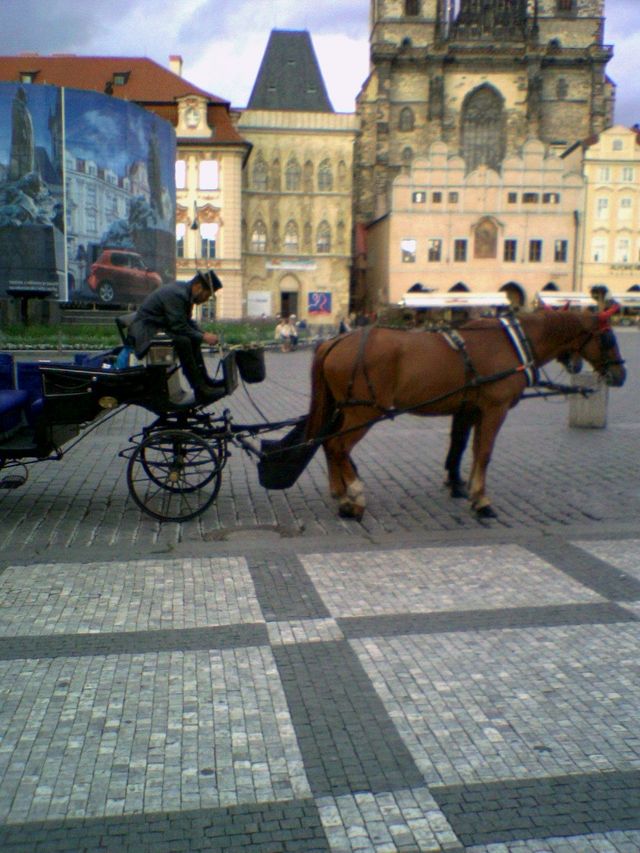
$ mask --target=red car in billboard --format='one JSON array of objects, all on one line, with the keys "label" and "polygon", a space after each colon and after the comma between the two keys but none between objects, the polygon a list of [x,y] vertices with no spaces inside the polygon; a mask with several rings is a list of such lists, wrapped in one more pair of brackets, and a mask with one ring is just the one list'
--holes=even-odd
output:
[{"label": "red car in billboard", "polygon": [[142,300],[153,290],[160,286],[162,282],[160,275],[146,267],[141,256],[137,253],[119,249],[105,249],[91,266],[87,282],[90,289],[103,304],[133,301],[137,302]]}]

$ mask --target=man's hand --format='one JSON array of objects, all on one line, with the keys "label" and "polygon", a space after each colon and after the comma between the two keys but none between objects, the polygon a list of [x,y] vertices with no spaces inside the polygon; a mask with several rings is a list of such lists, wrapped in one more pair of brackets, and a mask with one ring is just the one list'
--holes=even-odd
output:
[{"label": "man's hand", "polygon": [[203,332],[203,342],[209,345],[213,346],[217,344],[219,339],[217,335],[213,333],[209,332]]}]

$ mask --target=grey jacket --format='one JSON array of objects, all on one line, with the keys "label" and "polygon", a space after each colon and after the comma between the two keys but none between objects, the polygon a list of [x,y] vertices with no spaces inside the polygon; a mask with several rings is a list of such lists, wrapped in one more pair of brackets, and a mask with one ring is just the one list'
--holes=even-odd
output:
[{"label": "grey jacket", "polygon": [[192,304],[190,284],[174,283],[164,286],[154,291],[144,300],[128,330],[129,335],[133,338],[136,357],[141,358],[146,353],[158,332],[163,331],[171,337],[182,336],[190,337],[199,343],[203,341],[203,333],[195,322],[191,318]]}]

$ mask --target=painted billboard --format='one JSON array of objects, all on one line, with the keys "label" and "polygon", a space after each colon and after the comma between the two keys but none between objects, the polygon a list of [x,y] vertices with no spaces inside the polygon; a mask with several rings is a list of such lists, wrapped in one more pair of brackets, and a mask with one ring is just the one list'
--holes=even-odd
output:
[{"label": "painted billboard", "polygon": [[90,300],[106,304],[137,304],[153,289],[175,277],[175,132],[170,124],[132,103],[94,92],[30,84],[0,83],[0,296],[34,293],[48,294],[63,301]]}]

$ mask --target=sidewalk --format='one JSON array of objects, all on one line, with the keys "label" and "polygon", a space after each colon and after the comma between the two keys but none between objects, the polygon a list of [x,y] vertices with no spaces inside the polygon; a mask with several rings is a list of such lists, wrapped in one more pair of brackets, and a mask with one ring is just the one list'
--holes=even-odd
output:
[{"label": "sidewalk", "polygon": [[[131,409],[124,425],[112,420],[61,462],[41,464],[21,491],[0,493],[0,849],[4,851],[379,851],[470,851],[474,853],[579,853],[640,850],[640,685],[636,658],[640,639],[640,474],[638,457],[640,334],[619,335],[631,375],[624,389],[611,392],[607,430],[569,430],[566,403],[528,400],[511,413],[498,443],[488,482],[500,520],[482,526],[440,486],[449,423],[408,418],[373,429],[355,452],[370,504],[362,526],[338,519],[326,493],[326,477],[320,453],[291,491],[267,493],[259,487],[253,461],[238,451],[230,461],[215,510],[186,525],[160,525],[139,514],[128,497],[118,449],[145,416]],[[261,415],[241,390],[229,401],[237,421],[273,420],[305,411],[309,353],[270,354],[267,383],[251,388]]]}]

